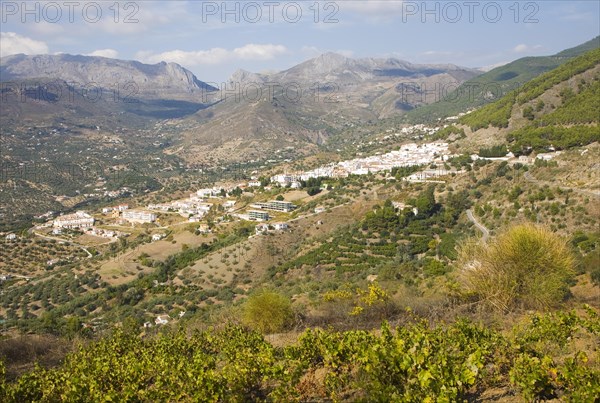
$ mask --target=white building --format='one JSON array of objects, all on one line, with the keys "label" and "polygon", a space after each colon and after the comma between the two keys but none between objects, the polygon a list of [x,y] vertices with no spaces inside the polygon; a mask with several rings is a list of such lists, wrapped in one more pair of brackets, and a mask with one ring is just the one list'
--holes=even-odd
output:
[{"label": "white building", "polygon": [[539,159],[545,161],[549,161],[553,159],[557,156],[561,154],[560,150],[556,152],[544,153],[537,154],[536,159]]},{"label": "white building", "polygon": [[165,234],[153,234],[152,237],[152,241],[159,241],[164,238],[165,238]]},{"label": "white building", "polygon": [[274,223],[272,224],[275,230],[284,231],[288,229],[289,227],[288,223],[282,222],[277,222],[279,223]]},{"label": "white building", "polygon": [[234,207],[236,203],[236,201],[232,200],[228,200],[223,203],[223,207],[226,209],[229,209]]},{"label": "white building", "polygon": [[87,229],[86,228],[86,233],[90,235],[105,238],[114,238],[119,237],[125,235],[122,233],[117,231],[107,230],[99,228],[92,227]]},{"label": "white building", "polygon": [[191,193],[189,199],[190,200],[194,202],[204,202],[204,199],[200,197],[195,193]]},{"label": "white building", "polygon": [[150,204],[146,207],[151,210],[167,211],[171,209],[173,209],[173,207],[171,204],[163,203],[159,203],[155,204]]},{"label": "white building", "polygon": [[249,210],[248,212],[248,216],[249,220],[263,221],[267,221],[271,218],[267,212],[254,210]]},{"label": "white building", "polygon": [[108,207],[102,208],[102,213],[106,214],[115,211],[122,212],[128,209],[129,207],[128,205],[124,204],[125,205],[121,205],[110,207]]},{"label": "white building", "polygon": [[295,209],[296,206],[292,203],[287,201],[282,201],[275,200],[264,203],[259,202],[252,204],[251,207],[255,208],[272,210],[276,211],[285,212],[289,212]]},{"label": "white building", "polygon": [[270,178],[271,182],[277,183],[281,185],[282,186],[284,186],[291,183],[296,181],[299,179],[297,175],[284,174],[280,174],[274,176]]},{"label": "white building", "polygon": [[124,211],[122,217],[126,220],[130,222],[139,223],[151,223],[156,221],[157,215],[154,213],[148,211],[134,210],[128,210]]},{"label": "white building", "polygon": [[267,233],[269,229],[269,228],[268,224],[257,224],[255,228],[255,232],[257,235]]},{"label": "white building", "polygon": [[12,233],[8,234],[7,234],[5,238],[7,240],[15,240],[17,238],[16,234]]},{"label": "white building", "polygon": [[197,209],[201,211],[208,212],[209,212],[213,205],[212,203],[201,203],[197,205]]},{"label": "white building", "polygon": [[[421,165],[427,165],[437,160],[445,160],[449,154],[448,144],[443,142],[435,142],[419,145],[414,143],[402,145],[399,150],[392,151],[388,153],[338,162],[337,164],[331,164],[318,168],[314,170],[305,172],[298,176],[300,180],[308,180],[309,178],[326,177],[345,177],[349,174],[362,175],[370,173],[374,173],[386,170],[390,170],[395,167]],[[271,179],[281,181],[287,179],[280,175]],[[414,127],[420,130],[426,129],[424,127],[417,127],[418,125]]]},{"label": "white building", "polygon": [[95,220],[92,216],[83,211],[77,211],[76,213],[67,215],[60,216],[53,221],[53,226],[60,228],[88,228],[93,226]]},{"label": "white building", "polygon": [[156,317],[155,322],[156,325],[163,325],[168,324],[170,318],[169,316],[165,314],[166,315],[160,315]]},{"label": "white building", "polygon": [[196,192],[197,196],[201,198],[203,198],[220,197],[223,189],[214,187],[215,188],[205,189],[201,189]]}]

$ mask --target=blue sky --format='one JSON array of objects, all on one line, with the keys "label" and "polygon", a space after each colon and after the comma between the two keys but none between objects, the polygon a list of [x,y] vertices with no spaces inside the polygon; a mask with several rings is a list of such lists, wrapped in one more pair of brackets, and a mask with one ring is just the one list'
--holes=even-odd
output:
[{"label": "blue sky", "polygon": [[548,55],[584,42],[600,34],[600,1],[585,1],[402,1],[255,1],[208,2],[204,1],[34,1],[26,2],[1,0],[0,52],[2,56],[17,53],[35,54],[54,53],[88,54],[147,62],[174,61],[191,70],[203,81],[218,82],[225,80],[238,68],[259,72],[283,70],[326,51],[338,52],[351,57],[393,57],[416,63],[450,63],[471,67],[492,66],[530,55]]}]

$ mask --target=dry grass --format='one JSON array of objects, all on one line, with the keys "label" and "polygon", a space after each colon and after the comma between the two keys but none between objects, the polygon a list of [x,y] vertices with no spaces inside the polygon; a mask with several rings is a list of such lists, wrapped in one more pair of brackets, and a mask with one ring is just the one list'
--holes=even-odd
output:
[{"label": "dry grass", "polygon": [[0,360],[4,361],[7,371],[6,376],[9,381],[13,380],[25,372],[33,369],[36,362],[43,367],[49,368],[59,365],[68,353],[74,350],[77,343],[59,337],[48,335],[20,335],[0,341]]},{"label": "dry grass", "polygon": [[111,285],[116,285],[125,283],[135,278],[140,271],[137,267],[142,267],[142,272],[149,272],[154,269],[144,267],[140,263],[136,261],[137,257],[144,253],[148,254],[150,260],[164,260],[171,255],[181,251],[182,245],[186,244],[191,247],[199,246],[203,243],[210,243],[215,235],[195,235],[187,231],[181,230],[172,237],[175,242],[164,240],[149,243],[127,251],[119,255],[114,259],[107,260],[99,269],[98,272],[102,279]]}]

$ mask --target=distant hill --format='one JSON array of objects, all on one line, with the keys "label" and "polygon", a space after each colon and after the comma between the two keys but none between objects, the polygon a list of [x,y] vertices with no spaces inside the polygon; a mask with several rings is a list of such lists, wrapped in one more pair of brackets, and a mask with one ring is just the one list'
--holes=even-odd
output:
[{"label": "distant hill", "polygon": [[175,146],[178,155],[189,161],[208,158],[229,159],[252,159],[266,155],[284,147],[293,147],[301,154],[314,152],[316,146],[325,143],[331,135],[385,117],[399,115],[429,101],[419,88],[437,83],[462,82],[481,73],[476,70],[453,65],[419,65],[396,59],[363,58],[355,59],[334,53],[326,53],[283,71],[266,75],[239,70],[229,79],[227,93],[215,95],[216,103],[186,119],[194,128],[185,133],[183,143]]},{"label": "distant hill", "polygon": [[555,149],[557,150],[586,145],[600,140],[600,64],[600,49],[595,49],[570,60],[560,66],[533,79],[517,90],[511,92],[499,100],[462,117],[458,122],[469,127],[475,137],[491,128],[505,134],[512,151],[517,154],[526,154],[532,151],[543,152]]},{"label": "distant hill", "polygon": [[339,54],[329,52],[277,73],[266,75],[255,74],[243,71],[236,72],[229,82],[243,83],[254,82],[262,83],[273,82],[282,85],[299,85],[307,92],[319,92],[326,95],[334,96],[350,106],[357,106],[369,110],[379,118],[403,114],[416,107],[433,102],[435,98],[427,96],[427,89],[437,84],[461,83],[480,74],[479,70],[462,67],[450,64],[416,64],[393,58],[349,58]]},{"label": "distant hill", "polygon": [[570,49],[564,50],[552,56],[525,57],[491,70],[467,81],[461,85],[456,90],[446,93],[440,93],[440,101],[415,109],[407,114],[407,118],[412,121],[430,121],[445,117],[452,116],[497,100],[503,95],[521,86],[532,79],[559,66],[567,61],[588,51],[600,47],[600,35],[590,41]]}]

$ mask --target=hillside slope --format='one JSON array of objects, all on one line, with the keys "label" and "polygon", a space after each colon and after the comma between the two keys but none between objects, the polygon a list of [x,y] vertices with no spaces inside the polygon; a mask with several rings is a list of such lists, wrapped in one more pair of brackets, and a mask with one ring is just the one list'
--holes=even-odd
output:
[{"label": "hillside slope", "polygon": [[497,144],[502,138],[506,138],[512,151],[518,154],[534,151],[541,152],[566,149],[576,146],[581,146],[600,140],[599,120],[600,98],[600,49],[596,49],[569,61],[559,67],[532,80],[519,89],[511,92],[499,100],[462,117],[459,122],[470,129],[470,134],[465,141],[472,145],[486,137],[492,136],[491,142]]},{"label": "hillside slope", "polygon": [[[518,106],[523,107],[526,103],[534,101],[545,93],[559,86],[570,86],[577,85],[577,94],[591,85],[597,78],[594,72],[600,63],[600,49],[595,49],[566,63],[561,66],[526,83],[520,89],[512,91],[499,100],[461,118],[460,122],[469,126],[474,130],[491,126],[500,128],[508,127],[511,119],[515,114],[514,108]],[[580,75],[592,70],[590,80],[574,82]],[[537,118],[550,112],[549,109],[539,108],[541,113]],[[555,123],[564,123],[558,121]]]},{"label": "hillside slope", "polygon": [[600,36],[576,47],[564,50],[552,56],[530,57],[525,57],[491,70],[467,81],[459,86],[456,90],[441,94],[439,101],[416,109],[408,113],[407,117],[412,121],[430,121],[440,118],[451,116],[494,101],[513,90],[518,88],[539,75],[552,70],[566,62],[589,51],[600,47]]}]

